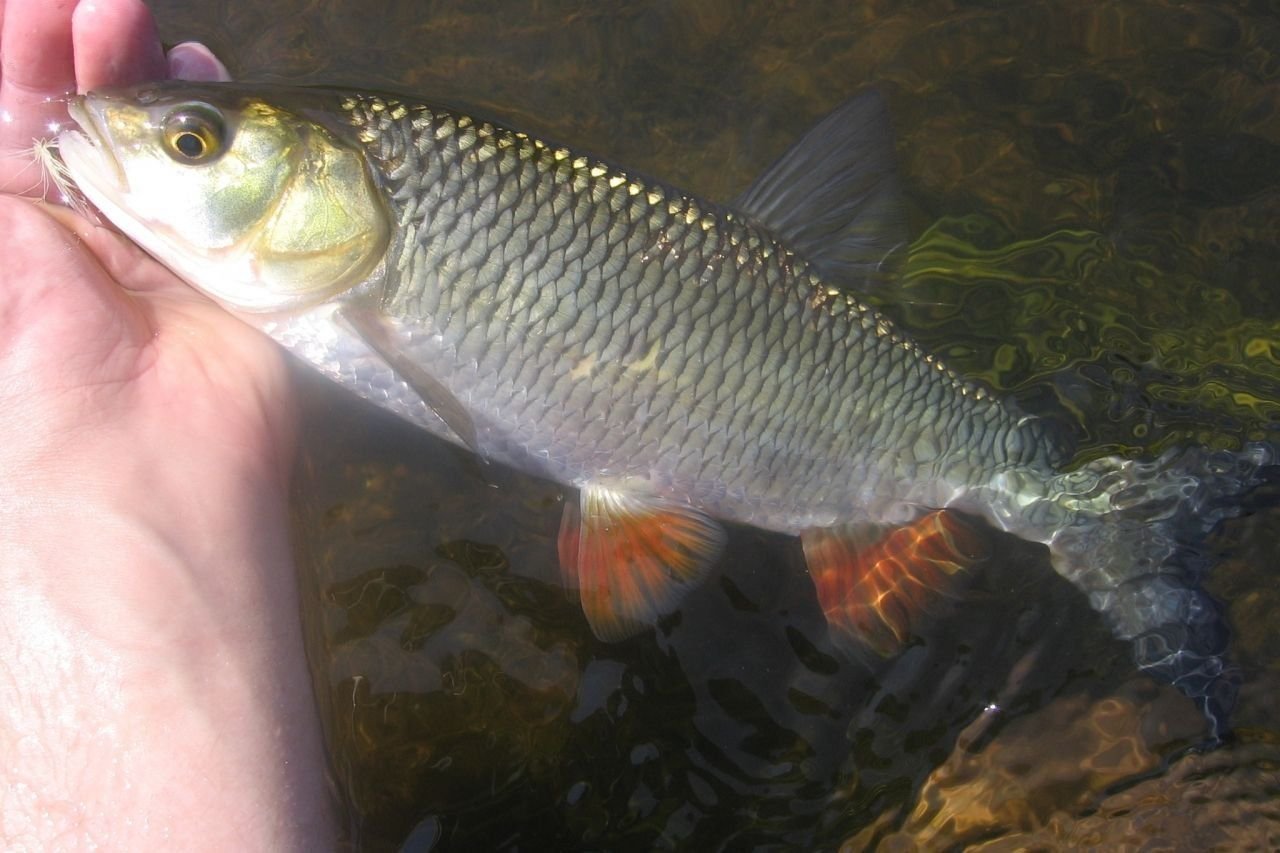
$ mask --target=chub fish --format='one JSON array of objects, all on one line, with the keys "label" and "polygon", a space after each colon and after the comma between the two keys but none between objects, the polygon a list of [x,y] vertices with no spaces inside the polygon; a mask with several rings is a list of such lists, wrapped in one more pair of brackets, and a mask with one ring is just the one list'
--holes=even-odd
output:
[{"label": "chub fish", "polygon": [[59,136],[60,154],[80,190],[119,228],[186,280],[354,392],[477,454],[573,486],[559,537],[560,565],[595,634],[606,641],[629,637],[669,613],[710,571],[725,544],[724,519],[797,535],[835,641],[888,654],[900,647],[951,577],[983,559],[982,523],[1047,546],[1054,569],[1086,593],[1117,636],[1132,641],[1137,665],[1196,699],[1218,733],[1237,689],[1219,608],[1199,587],[1204,559],[1198,545],[1274,462],[1272,447],[1255,443],[1234,454],[1191,448],[1146,461],[1104,458],[1064,472],[1070,448],[1047,423],[959,375],[858,297],[903,235],[884,106],[874,93],[854,98],[820,123],[731,204],[717,205],[591,156],[461,112],[400,97],[352,91],[177,83],[90,94],[71,101],[77,128]]}]

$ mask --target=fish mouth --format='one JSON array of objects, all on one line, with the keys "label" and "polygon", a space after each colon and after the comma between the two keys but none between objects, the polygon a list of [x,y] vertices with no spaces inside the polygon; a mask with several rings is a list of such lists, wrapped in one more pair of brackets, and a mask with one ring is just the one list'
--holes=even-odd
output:
[{"label": "fish mouth", "polygon": [[87,187],[109,198],[118,198],[128,193],[128,181],[119,160],[112,154],[101,113],[102,107],[91,102],[92,95],[75,95],[68,101],[67,110],[76,127],[66,128],[57,135],[57,146],[59,155],[77,185],[83,189]]},{"label": "fish mouth", "polygon": [[57,137],[58,154],[77,189],[97,210],[106,221],[188,281],[194,281],[192,265],[170,246],[172,241],[162,227],[148,221],[134,210],[135,202],[121,154],[127,154],[130,149],[119,145],[107,115],[123,102],[101,92],[72,97],[66,109],[77,126],[65,129]]}]

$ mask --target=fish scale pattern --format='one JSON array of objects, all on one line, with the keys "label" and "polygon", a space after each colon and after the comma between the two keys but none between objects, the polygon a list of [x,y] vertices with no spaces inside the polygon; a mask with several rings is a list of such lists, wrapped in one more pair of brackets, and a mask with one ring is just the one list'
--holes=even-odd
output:
[{"label": "fish scale pattern", "polygon": [[409,350],[461,400],[475,419],[477,439],[484,454],[572,483],[637,478],[657,492],[690,500],[719,515],[785,532],[852,519],[877,519],[902,504],[937,503],[1010,467],[1050,471],[1053,444],[1038,421],[960,379],[870,308],[823,281],[813,268],[744,216],[527,135],[449,111],[371,96],[349,98],[342,104],[378,169],[398,228],[379,308],[396,322]]}]

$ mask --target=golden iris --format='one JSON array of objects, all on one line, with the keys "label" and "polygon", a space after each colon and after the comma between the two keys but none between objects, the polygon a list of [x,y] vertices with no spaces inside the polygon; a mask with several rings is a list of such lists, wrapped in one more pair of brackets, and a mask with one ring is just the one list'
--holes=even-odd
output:
[{"label": "golden iris", "polygon": [[165,118],[163,124],[163,138],[166,151],[171,157],[179,162],[193,164],[212,162],[222,154],[226,141],[226,128],[220,112],[205,104],[188,104],[171,111]]}]

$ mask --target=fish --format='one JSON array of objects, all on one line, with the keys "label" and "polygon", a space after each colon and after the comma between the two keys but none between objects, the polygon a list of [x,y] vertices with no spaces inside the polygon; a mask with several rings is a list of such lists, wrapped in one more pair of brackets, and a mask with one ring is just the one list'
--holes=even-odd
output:
[{"label": "fish", "polygon": [[657,625],[712,573],[726,543],[726,524],[741,524],[797,536],[836,647],[892,655],[906,644],[959,577],[979,569],[989,550],[983,531],[1002,531],[1045,546],[1054,569],[1083,592],[1117,637],[1131,642],[1136,666],[1197,701],[1215,737],[1225,732],[1239,682],[1221,608],[1200,586],[1208,565],[1204,541],[1275,469],[1275,447],[1258,441],[1231,452],[1186,446],[1152,459],[1105,457],[1071,466],[1073,448],[1061,429],[952,369],[869,304],[865,293],[892,285],[893,255],[907,240],[887,107],[875,91],[853,97],[816,125],[734,200],[718,204],[573,148],[419,98],[355,90],[174,82],[95,92],[72,98],[57,151],[76,186],[110,222],[187,282],[346,388],[488,461],[509,465],[577,490],[566,502],[556,548],[563,578],[600,641],[619,642]]}]

